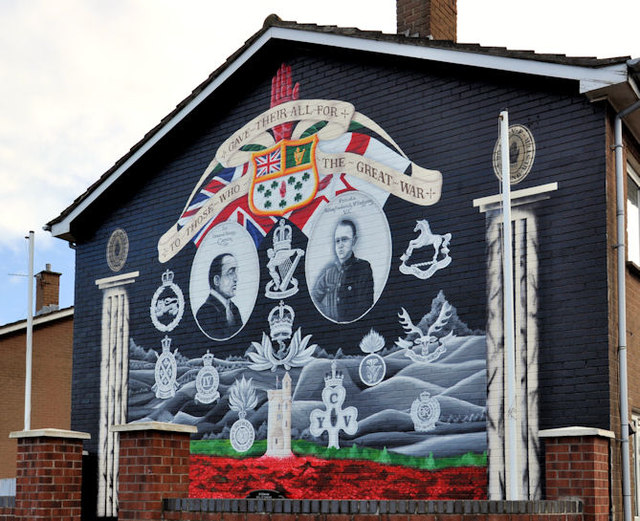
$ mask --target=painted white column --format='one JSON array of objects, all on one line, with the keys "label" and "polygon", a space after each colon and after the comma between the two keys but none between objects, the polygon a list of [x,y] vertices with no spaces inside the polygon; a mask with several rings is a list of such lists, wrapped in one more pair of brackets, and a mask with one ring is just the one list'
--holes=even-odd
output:
[{"label": "painted white column", "polygon": [[502,273],[501,265],[502,251],[501,195],[496,195],[474,200],[473,205],[486,215],[487,267],[487,415],[489,500],[506,500],[508,490],[507,461],[516,461],[517,478],[522,487],[523,499],[539,499],[541,494],[540,445],[538,437],[538,334],[537,322],[538,268],[538,236],[535,209],[535,203],[549,198],[558,187],[557,182],[526,189],[513,191],[511,195],[512,209],[515,306],[516,400],[516,433],[515,454],[508,454],[505,436],[507,419],[503,321]]},{"label": "painted white column", "polygon": [[128,375],[129,313],[129,305],[125,285],[134,283],[140,272],[136,271],[111,277],[95,280],[96,285],[103,291],[103,300],[101,326],[100,408],[98,450],[98,493],[97,516],[102,517],[116,517],[118,511],[117,488],[118,479],[119,451],[117,435],[109,430],[111,426],[125,424],[127,419]]}]

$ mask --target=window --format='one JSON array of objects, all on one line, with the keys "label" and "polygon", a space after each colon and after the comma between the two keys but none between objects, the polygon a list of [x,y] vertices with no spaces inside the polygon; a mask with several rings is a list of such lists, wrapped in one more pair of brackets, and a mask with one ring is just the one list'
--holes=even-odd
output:
[{"label": "window", "polygon": [[628,166],[627,187],[627,231],[628,253],[628,260],[633,262],[640,267],[640,177],[636,173],[631,166]]}]

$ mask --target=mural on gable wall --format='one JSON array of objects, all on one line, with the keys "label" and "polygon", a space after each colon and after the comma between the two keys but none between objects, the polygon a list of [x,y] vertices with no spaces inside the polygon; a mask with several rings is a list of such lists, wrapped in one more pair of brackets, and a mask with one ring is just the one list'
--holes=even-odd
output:
[{"label": "mural on gable wall", "polygon": [[[158,288],[149,294],[149,324],[157,333],[156,345],[139,345],[134,337],[129,340],[128,421],[167,421],[198,426],[198,435],[192,443],[191,495],[197,497],[244,497],[255,489],[275,490],[287,498],[427,498],[487,498],[487,339],[484,331],[471,331],[438,284],[438,276],[455,264],[455,238],[446,230],[432,228],[430,221],[441,195],[442,174],[414,164],[380,126],[345,101],[300,98],[300,87],[292,81],[290,68],[283,64],[272,81],[271,107],[244,125],[219,146],[212,161],[195,186],[175,225],[158,239]],[[171,340],[190,313],[205,348],[198,353]],[[188,283],[174,280],[177,254],[194,250]],[[399,198],[418,210],[409,217],[387,214],[388,198]],[[371,323],[369,318],[385,294],[393,294],[384,323]],[[242,345],[234,344],[248,332],[261,331]],[[403,227],[401,245],[391,230]],[[389,284],[392,276],[403,284]]]}]

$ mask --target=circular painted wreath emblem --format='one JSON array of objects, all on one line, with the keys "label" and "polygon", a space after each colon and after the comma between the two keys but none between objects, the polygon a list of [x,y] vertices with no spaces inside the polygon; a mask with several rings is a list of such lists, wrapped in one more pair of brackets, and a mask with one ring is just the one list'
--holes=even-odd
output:
[{"label": "circular painted wreath emblem", "polygon": [[[522,181],[530,172],[534,161],[536,148],[534,139],[532,133],[526,126],[519,124],[509,126],[509,136],[510,176],[510,184],[514,185]],[[500,179],[502,178],[501,163],[501,146],[499,138],[495,145],[493,155],[493,166],[495,175]]]},{"label": "circular painted wreath emblem", "polygon": [[107,246],[107,252],[106,252],[108,267],[114,272],[120,271],[123,267],[128,257],[129,245],[129,241],[126,233],[123,229],[119,228],[114,230],[109,239]]}]

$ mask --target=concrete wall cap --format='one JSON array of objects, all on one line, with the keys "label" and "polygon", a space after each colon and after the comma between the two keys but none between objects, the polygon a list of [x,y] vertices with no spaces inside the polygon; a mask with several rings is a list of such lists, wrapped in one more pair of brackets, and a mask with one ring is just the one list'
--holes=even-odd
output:
[{"label": "concrete wall cap", "polygon": [[61,438],[77,439],[86,440],[91,439],[91,435],[89,433],[74,431],[51,428],[45,428],[43,429],[39,429],[23,431],[18,431],[10,432],[9,437],[13,439],[30,438],[40,437]]},{"label": "concrete wall cap", "polygon": [[196,426],[159,422],[141,422],[137,423],[114,425],[110,426],[110,432],[125,432],[146,431],[144,430],[153,431],[177,432],[179,433],[197,433],[197,428]]},{"label": "concrete wall cap", "polygon": [[539,430],[539,438],[571,437],[590,436],[595,436],[613,439],[616,437],[612,431],[597,428],[576,426],[562,428]]}]

